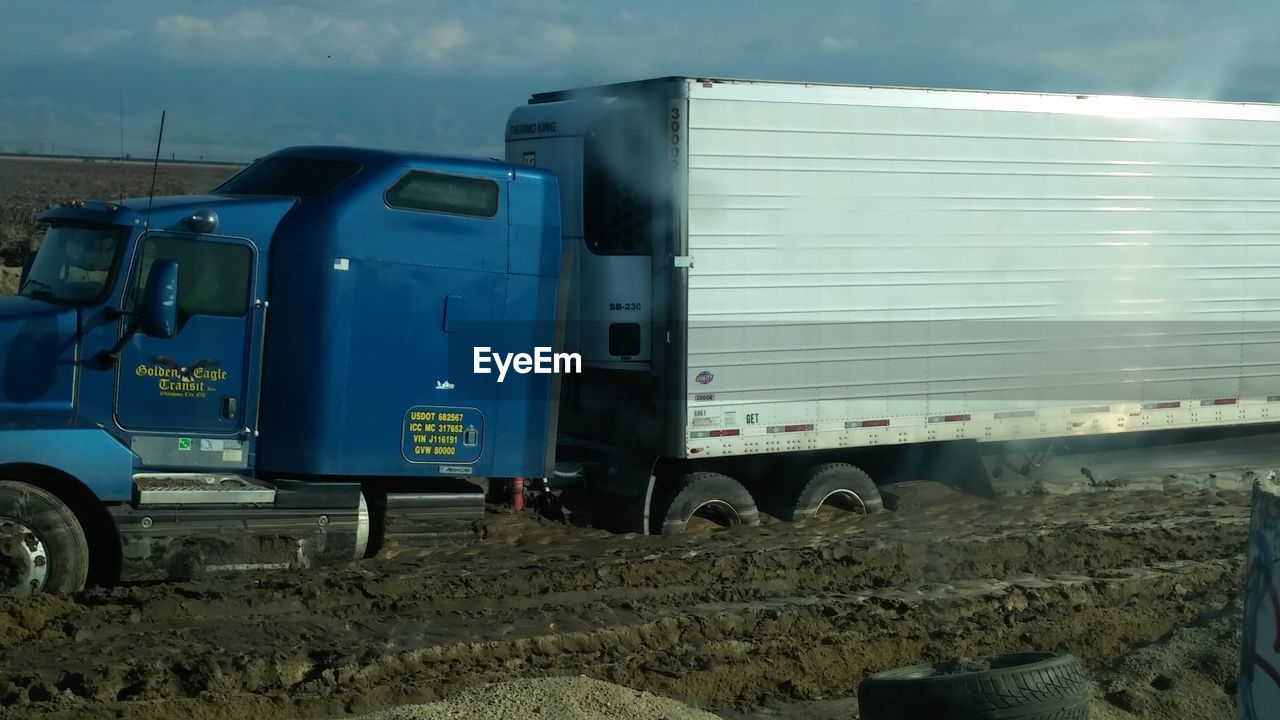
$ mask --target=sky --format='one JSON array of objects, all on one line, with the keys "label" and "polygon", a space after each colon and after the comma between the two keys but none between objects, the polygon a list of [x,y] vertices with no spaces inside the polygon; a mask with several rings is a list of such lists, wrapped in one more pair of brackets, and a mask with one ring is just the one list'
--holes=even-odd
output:
[{"label": "sky", "polygon": [[0,151],[114,155],[124,152],[138,158],[153,155],[161,112],[166,112],[163,156],[244,161],[281,147],[302,144],[356,145],[500,158],[507,115],[533,93],[668,75],[1091,94],[1110,93],[1280,103],[1280,43],[1272,37],[1280,18],[1277,0],[833,0],[652,0],[643,3],[590,0],[447,2],[432,0],[302,0],[269,2],[157,0],[0,0]]}]

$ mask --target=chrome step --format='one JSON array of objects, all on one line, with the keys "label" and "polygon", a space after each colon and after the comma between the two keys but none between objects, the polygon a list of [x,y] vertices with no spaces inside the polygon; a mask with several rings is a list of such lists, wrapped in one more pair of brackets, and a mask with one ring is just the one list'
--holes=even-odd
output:
[{"label": "chrome step", "polygon": [[276,499],[276,490],[271,485],[236,474],[206,473],[144,473],[133,476],[135,504],[141,505],[263,504],[271,505]]}]

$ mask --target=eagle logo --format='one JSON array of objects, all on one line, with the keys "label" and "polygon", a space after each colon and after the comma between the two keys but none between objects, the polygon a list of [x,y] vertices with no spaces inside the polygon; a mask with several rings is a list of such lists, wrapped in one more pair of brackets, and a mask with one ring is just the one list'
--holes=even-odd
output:
[{"label": "eagle logo", "polygon": [[202,359],[190,366],[183,366],[166,356],[156,356],[151,359],[154,364],[177,370],[179,379],[186,382],[191,382],[194,380],[192,376],[196,369],[216,367],[220,364],[216,359]]}]

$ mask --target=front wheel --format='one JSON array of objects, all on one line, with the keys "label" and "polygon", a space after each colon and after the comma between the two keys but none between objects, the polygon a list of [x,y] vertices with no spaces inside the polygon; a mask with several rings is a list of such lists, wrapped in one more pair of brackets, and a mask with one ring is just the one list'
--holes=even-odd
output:
[{"label": "front wheel", "polygon": [[39,593],[66,594],[81,590],[87,581],[89,558],[88,544],[83,529],[73,512],[54,495],[40,488],[22,482],[0,481],[0,596],[25,596]]}]

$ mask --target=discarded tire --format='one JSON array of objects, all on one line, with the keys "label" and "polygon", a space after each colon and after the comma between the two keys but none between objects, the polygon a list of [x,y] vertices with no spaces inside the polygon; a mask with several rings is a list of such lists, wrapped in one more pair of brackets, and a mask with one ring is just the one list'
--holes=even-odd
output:
[{"label": "discarded tire", "polygon": [[874,674],[864,679],[859,688],[860,717],[864,720],[1082,720],[1088,719],[1089,684],[1084,669],[1074,656],[1056,653],[1018,653],[998,656],[971,663],[955,661],[906,667]]}]

